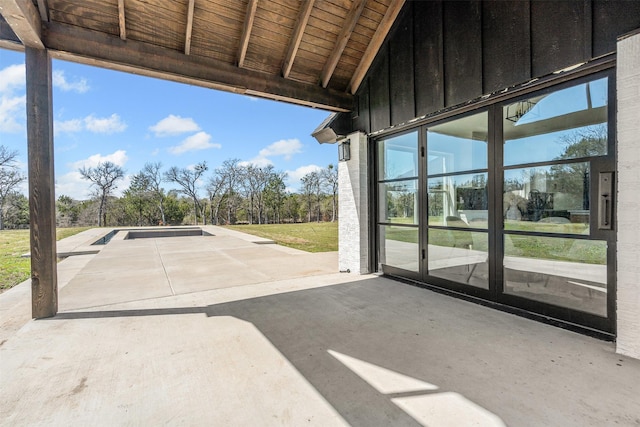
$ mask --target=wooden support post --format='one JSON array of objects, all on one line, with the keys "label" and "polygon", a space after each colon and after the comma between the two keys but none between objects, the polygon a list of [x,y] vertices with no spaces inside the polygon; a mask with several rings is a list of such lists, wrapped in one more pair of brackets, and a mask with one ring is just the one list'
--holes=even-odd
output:
[{"label": "wooden support post", "polygon": [[51,58],[47,50],[25,47],[26,71],[26,97],[27,115],[30,233],[32,292],[32,318],[43,318],[55,316],[57,312],[57,272],[54,173],[52,83],[52,67]]}]

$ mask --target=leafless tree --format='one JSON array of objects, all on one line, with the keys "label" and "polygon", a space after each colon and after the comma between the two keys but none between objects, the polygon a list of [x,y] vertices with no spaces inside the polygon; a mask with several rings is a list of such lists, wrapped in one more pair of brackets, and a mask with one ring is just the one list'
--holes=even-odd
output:
[{"label": "leafless tree", "polygon": [[224,183],[223,190],[226,199],[227,215],[227,224],[233,224],[235,221],[235,211],[237,208],[237,195],[242,173],[242,168],[240,165],[240,160],[236,158],[226,160],[222,163],[221,167],[216,169],[216,173]]},{"label": "leafless tree", "polygon": [[10,151],[7,147],[0,145],[0,230],[4,229],[4,223],[3,219],[5,206],[5,202],[8,200],[8,196],[15,190],[17,186],[24,182],[26,178],[17,167],[16,160],[18,154],[17,151]]},{"label": "leafless tree", "polygon": [[161,215],[162,222],[163,226],[166,222],[164,207],[164,203],[165,195],[162,186],[163,177],[161,172],[162,166],[161,162],[149,163],[151,162],[145,164],[141,172],[141,173],[147,180],[149,187],[158,203]]},{"label": "leafless tree", "polygon": [[208,193],[210,205],[210,220],[212,224],[219,224],[219,213],[220,207],[226,195],[224,190],[226,183],[223,177],[216,172],[209,180],[206,188]]},{"label": "leafless tree", "polygon": [[321,172],[322,186],[326,189],[328,193],[332,195],[332,222],[336,221],[337,207],[338,178],[338,170],[333,164],[329,164],[325,170],[324,168]]},{"label": "leafless tree", "polygon": [[194,208],[194,221],[197,226],[198,212],[202,217],[204,222],[206,222],[198,194],[198,182],[201,177],[208,169],[208,167],[205,161],[196,164],[193,168],[185,168],[171,167],[164,175],[165,181],[177,183],[181,187],[179,191],[192,199]]},{"label": "leafless tree", "polygon": [[83,178],[90,181],[95,190],[95,196],[99,199],[98,226],[107,226],[107,201],[109,197],[117,187],[117,181],[124,177],[124,170],[119,166],[109,161],[98,163],[97,167],[84,167],[78,170]]}]

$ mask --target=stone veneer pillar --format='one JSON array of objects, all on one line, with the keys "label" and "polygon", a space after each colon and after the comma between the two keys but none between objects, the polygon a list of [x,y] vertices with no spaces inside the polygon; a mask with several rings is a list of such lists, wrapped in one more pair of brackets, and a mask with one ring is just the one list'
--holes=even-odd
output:
[{"label": "stone veneer pillar", "polygon": [[359,274],[365,274],[369,272],[369,238],[368,189],[367,140],[365,133],[357,132],[346,137],[350,143],[350,160],[338,162],[339,196],[339,208],[338,212],[339,224],[339,270]]},{"label": "stone veneer pillar", "polygon": [[617,353],[640,359],[640,33],[618,41],[617,47],[617,228]]}]

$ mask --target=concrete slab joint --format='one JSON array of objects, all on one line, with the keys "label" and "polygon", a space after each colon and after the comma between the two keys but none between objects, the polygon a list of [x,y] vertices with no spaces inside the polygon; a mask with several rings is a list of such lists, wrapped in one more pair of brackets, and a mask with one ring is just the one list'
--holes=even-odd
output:
[{"label": "concrete slab joint", "polygon": [[617,224],[618,228],[617,241],[617,353],[640,359],[640,287],[637,280],[640,275],[640,245],[640,224],[637,219],[638,205],[638,188],[640,181],[638,170],[640,166],[640,123],[638,119],[640,114],[640,33],[619,41],[617,47],[617,163]]},{"label": "concrete slab joint", "polygon": [[350,160],[339,162],[338,167],[339,189],[339,247],[338,254],[340,271],[361,274],[369,273],[369,237],[368,192],[367,177],[368,173],[367,154],[367,135],[361,132],[356,132],[346,136],[350,146]]}]

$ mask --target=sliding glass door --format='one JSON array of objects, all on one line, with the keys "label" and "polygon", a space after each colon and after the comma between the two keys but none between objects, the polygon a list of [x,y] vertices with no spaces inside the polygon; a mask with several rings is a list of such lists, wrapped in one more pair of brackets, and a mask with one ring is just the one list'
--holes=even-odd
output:
[{"label": "sliding glass door", "polygon": [[615,153],[612,111],[609,106],[614,95],[612,72],[603,73],[548,88],[455,117],[422,125],[404,133],[376,139],[377,235],[379,269],[388,274],[404,277],[514,307],[545,316],[610,333],[615,331],[613,316],[615,281],[614,183]]},{"label": "sliding glass door", "polygon": [[503,239],[504,253],[502,257],[503,284],[502,301],[528,308],[536,308],[538,302],[550,305],[548,311],[576,323],[583,323],[606,329],[610,303],[614,266],[607,262],[616,240],[613,230],[613,193],[614,149],[609,137],[609,100],[610,78],[602,76],[530,96],[502,106],[503,182]]}]

